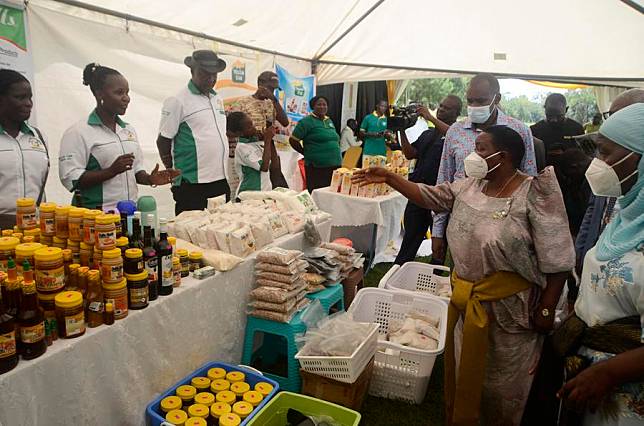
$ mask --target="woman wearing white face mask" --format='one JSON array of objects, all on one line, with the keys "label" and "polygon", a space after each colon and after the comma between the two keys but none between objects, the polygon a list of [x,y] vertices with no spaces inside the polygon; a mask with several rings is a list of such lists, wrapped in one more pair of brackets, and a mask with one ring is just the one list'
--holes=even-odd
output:
[{"label": "woman wearing white face mask", "polygon": [[[574,252],[562,197],[553,169],[548,167],[539,177],[529,177],[518,170],[525,153],[524,144],[520,135],[507,126],[491,126],[476,138],[476,151],[465,159],[466,179],[434,186],[412,183],[381,168],[367,169],[354,174],[354,183],[387,183],[418,205],[439,212],[452,212],[446,234],[455,264],[452,280],[454,289],[450,305],[448,329],[462,344],[461,356],[455,352],[454,339],[448,336],[446,352],[446,388],[447,412],[452,424],[519,425],[532,382],[531,371],[539,360],[543,333],[552,330],[555,309],[567,275],[574,265]],[[459,363],[459,377],[455,376],[455,354]]]},{"label": "woman wearing white face mask", "polygon": [[637,103],[622,109],[614,114],[601,126],[597,140],[598,154],[585,174],[595,195],[618,197],[620,209],[601,234],[597,243],[585,256],[579,294],[575,307],[576,316],[569,319],[555,335],[555,346],[561,354],[570,356],[565,366],[582,366],[567,371],[569,379],[557,395],[564,400],[567,408],[583,414],[583,425],[644,425],[644,162],[641,157],[644,152],[644,103]]}]

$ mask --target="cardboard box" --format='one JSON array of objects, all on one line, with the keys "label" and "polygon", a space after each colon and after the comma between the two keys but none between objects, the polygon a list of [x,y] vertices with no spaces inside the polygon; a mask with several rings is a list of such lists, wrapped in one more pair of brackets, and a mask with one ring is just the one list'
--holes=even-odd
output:
[{"label": "cardboard box", "polygon": [[338,381],[301,370],[302,384],[301,394],[308,395],[320,399],[338,404],[354,410],[359,411],[361,407],[368,390],[373,371],[374,361],[373,357],[356,381],[350,384]]}]

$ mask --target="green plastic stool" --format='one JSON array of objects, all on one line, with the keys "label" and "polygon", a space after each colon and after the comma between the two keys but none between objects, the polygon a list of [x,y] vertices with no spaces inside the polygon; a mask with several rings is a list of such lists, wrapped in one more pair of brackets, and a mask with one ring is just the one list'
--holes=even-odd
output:
[{"label": "green plastic stool", "polygon": [[338,310],[345,310],[344,301],[344,292],[342,284],[335,284],[327,287],[326,289],[316,293],[305,295],[310,301],[319,300],[322,306],[328,314],[332,307],[337,307]]}]

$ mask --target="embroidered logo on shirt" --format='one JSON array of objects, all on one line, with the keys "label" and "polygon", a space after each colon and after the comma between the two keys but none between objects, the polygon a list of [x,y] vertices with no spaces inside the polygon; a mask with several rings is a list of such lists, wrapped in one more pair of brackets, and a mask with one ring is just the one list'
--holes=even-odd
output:
[{"label": "embroidered logo on shirt", "polygon": [[34,137],[33,137],[29,139],[29,143],[32,149],[37,151],[44,152],[45,152],[45,150],[44,146],[40,140]]}]

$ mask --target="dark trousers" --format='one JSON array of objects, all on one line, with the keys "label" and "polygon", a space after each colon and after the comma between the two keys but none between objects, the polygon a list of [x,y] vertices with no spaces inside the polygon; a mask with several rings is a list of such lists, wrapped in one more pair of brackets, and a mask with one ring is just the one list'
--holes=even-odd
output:
[{"label": "dark trousers", "polygon": [[420,207],[408,201],[404,214],[404,237],[398,254],[394,263],[398,265],[402,265],[406,262],[414,260],[430,226],[432,225],[432,218],[431,211]]},{"label": "dark trousers", "polygon": [[315,189],[327,187],[330,185],[332,176],[334,170],[340,166],[324,167],[318,167],[307,165],[305,167],[306,180],[306,184],[307,190],[311,193]]},{"label": "dark trousers", "polygon": [[16,224],[16,215],[14,214],[0,214],[0,229],[4,230],[7,229],[13,229],[13,228]]},{"label": "dark trousers", "polygon": [[207,206],[207,199],[222,195],[226,195],[226,201],[230,200],[230,188],[225,178],[211,183],[193,184],[183,180],[179,186],[173,186],[172,191],[175,202],[175,214],[177,215],[184,211],[191,210],[204,210]]}]

